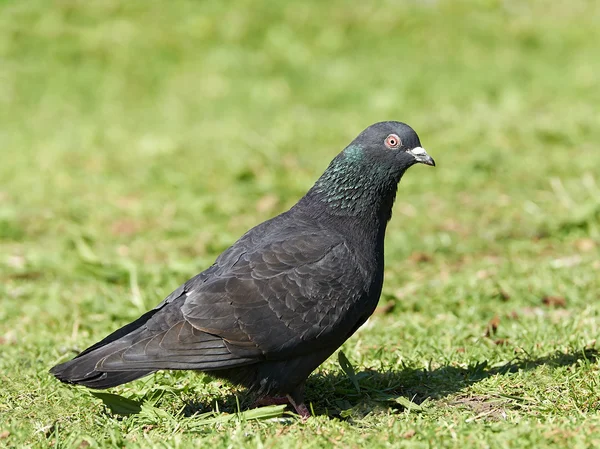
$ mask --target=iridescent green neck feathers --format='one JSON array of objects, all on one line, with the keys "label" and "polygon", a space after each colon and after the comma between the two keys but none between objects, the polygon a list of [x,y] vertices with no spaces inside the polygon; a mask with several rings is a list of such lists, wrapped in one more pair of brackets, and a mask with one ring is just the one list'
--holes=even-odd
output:
[{"label": "iridescent green neck feathers", "polygon": [[349,146],[333,160],[325,172],[318,180],[312,190],[320,201],[326,204],[332,214],[354,216],[359,214],[372,213],[382,216],[387,220],[391,214],[391,207],[395,197],[397,184],[400,178],[401,174],[395,172],[392,167],[379,164],[367,155],[360,146]]}]

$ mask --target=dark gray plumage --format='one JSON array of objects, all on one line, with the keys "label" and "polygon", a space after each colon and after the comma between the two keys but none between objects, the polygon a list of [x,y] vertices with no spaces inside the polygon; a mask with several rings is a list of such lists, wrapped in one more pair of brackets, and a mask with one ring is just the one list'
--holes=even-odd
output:
[{"label": "dark gray plumage", "polygon": [[433,159],[421,148],[418,136],[408,125],[398,122],[382,122],[370,126],[336,157],[309,192],[290,210],[253,228],[217,258],[213,265],[178,288],[155,308],[84,351],[72,360],[53,367],[50,371],[61,381],[101,389],[125,383],[162,369],[183,369],[200,370],[248,387],[261,397],[286,396],[301,416],[310,415],[303,401],[304,384],[307,377],[365,322],[375,309],[382,289],[384,261],[384,236],[399,182],[405,171],[417,162],[435,166]]}]

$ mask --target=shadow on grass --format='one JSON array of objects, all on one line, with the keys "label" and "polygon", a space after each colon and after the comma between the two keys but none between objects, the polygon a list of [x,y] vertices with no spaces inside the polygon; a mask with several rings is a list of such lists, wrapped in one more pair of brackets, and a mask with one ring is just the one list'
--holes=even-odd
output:
[{"label": "shadow on grass", "polygon": [[[457,393],[473,384],[494,376],[501,376],[520,371],[530,371],[544,365],[555,368],[576,365],[580,363],[595,363],[600,356],[596,349],[583,349],[577,352],[565,353],[558,351],[549,355],[535,358],[523,356],[500,366],[490,366],[487,361],[476,363],[463,367],[446,365],[432,370],[408,367],[397,371],[379,372],[372,369],[356,373],[355,378],[358,384],[358,388],[344,372],[319,374],[312,375],[307,382],[306,393],[306,404],[312,404],[315,414],[324,416],[337,417],[351,416],[355,411],[362,415],[379,408],[385,409],[389,407],[404,408],[414,405],[417,410],[422,403],[428,400],[438,400]],[[241,409],[248,409],[254,401],[254,396],[242,392],[237,396],[226,397],[224,402],[219,401],[219,410],[227,412],[236,412],[239,403]],[[202,411],[214,410],[214,401],[189,403],[184,412],[185,417]]]}]

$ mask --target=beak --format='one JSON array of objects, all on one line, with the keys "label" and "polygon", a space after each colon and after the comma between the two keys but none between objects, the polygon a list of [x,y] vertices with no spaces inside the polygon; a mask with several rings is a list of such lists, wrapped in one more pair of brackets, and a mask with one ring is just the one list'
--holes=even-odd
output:
[{"label": "beak", "polygon": [[433,158],[429,156],[427,152],[421,147],[416,147],[412,149],[407,151],[410,154],[415,158],[417,162],[432,166],[435,166],[435,162]]}]

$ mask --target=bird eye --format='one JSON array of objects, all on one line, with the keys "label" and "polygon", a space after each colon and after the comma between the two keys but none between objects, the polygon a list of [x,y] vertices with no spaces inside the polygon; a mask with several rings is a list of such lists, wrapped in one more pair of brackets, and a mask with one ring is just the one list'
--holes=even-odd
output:
[{"label": "bird eye", "polygon": [[396,149],[400,147],[401,145],[401,141],[399,137],[395,134],[391,134],[387,136],[385,140],[385,144],[388,149]]}]

